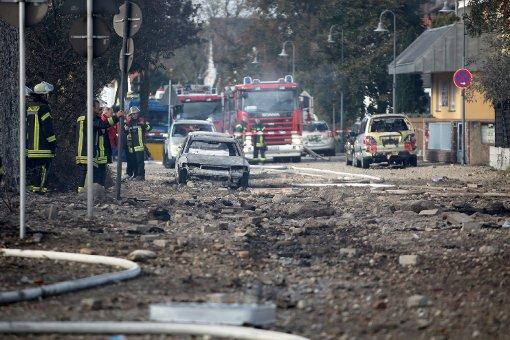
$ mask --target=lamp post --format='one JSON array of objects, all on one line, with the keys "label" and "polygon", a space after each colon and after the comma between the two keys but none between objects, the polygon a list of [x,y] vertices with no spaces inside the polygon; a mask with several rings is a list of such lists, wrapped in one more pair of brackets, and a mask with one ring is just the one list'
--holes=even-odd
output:
[{"label": "lamp post", "polygon": [[[465,91],[464,87],[461,91],[462,103],[461,110],[462,108],[462,141],[461,139],[462,147],[462,165],[467,165],[466,152],[466,111],[465,104],[466,100]],[[463,47],[462,64],[462,68],[466,68],[466,29],[464,19],[463,22]],[[455,12],[456,16],[458,16],[458,8],[459,0],[455,2],[455,10],[453,10],[448,6],[448,2],[445,0],[443,8],[438,12],[443,13],[450,13]],[[464,14],[466,10],[466,2],[467,1],[463,0]]]},{"label": "lamp post", "polygon": [[292,75],[294,78],[295,70],[295,45],[293,41],[285,41],[283,44],[281,53],[277,56],[282,57],[287,57],[289,56],[286,51],[286,46],[287,44],[291,44],[292,46]]},{"label": "lamp post", "polygon": [[373,31],[378,32],[387,32],[389,31],[385,28],[382,20],[384,15],[387,13],[391,13],[393,16],[393,27],[394,31],[393,52],[394,56],[393,61],[394,65],[393,82],[393,93],[392,97],[393,105],[393,113],[398,113],[396,99],[397,80],[396,79],[396,15],[393,11],[389,10],[384,10],[380,15],[380,19],[378,25],[378,27]]},{"label": "lamp post", "polygon": [[[344,81],[343,72],[342,75],[342,79],[340,97],[340,131],[342,131],[343,133],[344,123]],[[342,27],[341,32],[341,64],[343,68],[344,58],[344,31]],[[339,25],[335,24],[330,27],[330,28],[327,41],[328,43],[333,44],[335,41],[333,37],[333,30]]]}]

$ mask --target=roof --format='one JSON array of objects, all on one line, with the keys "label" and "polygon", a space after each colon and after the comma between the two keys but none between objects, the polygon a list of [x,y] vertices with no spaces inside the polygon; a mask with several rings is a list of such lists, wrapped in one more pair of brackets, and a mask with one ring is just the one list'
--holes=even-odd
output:
[{"label": "roof", "polygon": [[[396,74],[423,73],[453,72],[462,67],[463,45],[463,22],[426,30],[405,49],[396,59]],[[481,49],[482,45],[480,37],[472,37],[468,35],[466,38],[466,60],[471,60],[482,56]],[[394,74],[394,62],[387,66],[389,74]],[[472,63],[467,67],[474,71],[478,70],[478,63]]]},{"label": "roof", "polygon": [[200,140],[204,140],[222,142],[233,142],[236,140],[234,137],[224,133],[216,132],[207,132],[199,131],[197,132],[191,132],[188,136],[191,138]]},{"label": "roof", "polygon": [[379,114],[375,115],[371,115],[370,117],[371,119],[388,118],[409,118],[406,115],[402,114]]},{"label": "roof", "polygon": [[199,125],[212,125],[214,124],[210,122],[205,120],[193,120],[184,119],[180,120],[176,120],[173,124],[182,124]]}]

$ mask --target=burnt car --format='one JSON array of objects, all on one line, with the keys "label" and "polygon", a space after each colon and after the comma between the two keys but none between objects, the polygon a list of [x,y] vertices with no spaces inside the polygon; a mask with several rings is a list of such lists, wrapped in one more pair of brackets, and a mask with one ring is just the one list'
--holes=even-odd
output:
[{"label": "burnt car", "polygon": [[248,162],[244,156],[242,149],[237,139],[226,134],[211,132],[193,132],[188,135],[184,141],[177,158],[176,165],[177,178],[179,184],[186,184],[189,178],[202,178],[216,180],[227,180],[231,186],[244,187],[248,187],[249,183],[250,167]]}]

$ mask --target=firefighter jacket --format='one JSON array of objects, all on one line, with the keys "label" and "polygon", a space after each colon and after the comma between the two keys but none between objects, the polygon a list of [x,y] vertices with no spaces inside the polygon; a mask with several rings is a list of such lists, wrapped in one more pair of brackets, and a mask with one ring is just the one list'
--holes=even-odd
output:
[{"label": "firefighter jacket", "polygon": [[264,134],[265,128],[263,124],[259,123],[260,124],[254,124],[252,127],[253,136],[254,140],[254,146],[257,148],[261,148],[266,147]]},{"label": "firefighter jacket", "polygon": [[[99,165],[108,164],[108,151],[107,141],[108,137],[107,132],[108,128],[115,125],[118,121],[118,117],[110,117],[105,121],[101,120],[100,116],[95,115],[93,122],[94,154],[94,164]],[[86,116],[80,116],[77,120],[77,149],[76,164],[87,165],[87,145]]]},{"label": "firefighter jacket", "polygon": [[128,147],[129,152],[141,152],[145,151],[145,136],[146,132],[148,132],[152,129],[150,125],[141,118],[137,120],[129,122],[126,126],[127,134]]},{"label": "firefighter jacket", "polygon": [[39,101],[29,102],[27,110],[27,141],[26,145],[28,158],[54,158],[56,146],[56,137],[53,130],[53,123],[51,114],[51,110],[47,102],[43,100],[37,100]]},{"label": "firefighter jacket", "polygon": [[236,132],[241,134],[245,132],[247,128],[247,126],[246,122],[242,121],[243,122],[238,123],[235,128],[235,132]]}]

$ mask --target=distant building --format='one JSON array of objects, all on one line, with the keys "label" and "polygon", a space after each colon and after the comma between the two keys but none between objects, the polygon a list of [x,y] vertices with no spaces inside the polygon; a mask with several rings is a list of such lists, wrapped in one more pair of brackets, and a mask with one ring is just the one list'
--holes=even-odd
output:
[{"label": "distant building", "polygon": [[[453,73],[462,67],[464,27],[462,21],[442,27],[428,29],[423,33],[396,58],[396,74],[421,74],[424,81],[424,87],[430,88],[431,97],[430,106],[431,116],[412,120],[423,134],[422,153],[424,160],[435,162],[457,163],[462,161],[462,101],[461,90],[456,87],[453,82]],[[488,165],[490,161],[490,148],[495,142],[495,111],[491,104],[484,101],[482,93],[470,89],[466,102],[466,156],[468,164],[475,165]],[[466,52],[467,68],[476,76],[480,70],[479,63],[470,63],[470,61],[483,59],[483,38],[466,36]],[[388,67],[390,75],[394,72],[394,61]],[[435,4],[431,4],[433,9],[442,8]],[[464,9],[460,7],[459,12]]]}]

